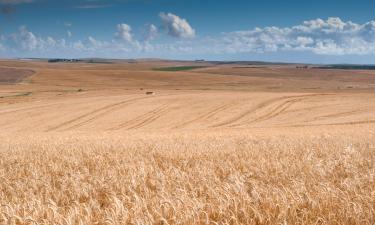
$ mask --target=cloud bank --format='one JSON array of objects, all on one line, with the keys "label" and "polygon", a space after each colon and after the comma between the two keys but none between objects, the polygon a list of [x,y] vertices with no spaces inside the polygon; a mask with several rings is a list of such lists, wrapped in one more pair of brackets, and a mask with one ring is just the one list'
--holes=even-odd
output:
[{"label": "cloud bank", "polygon": [[291,27],[283,27],[285,28],[273,27],[257,28],[247,31],[239,31],[224,34],[223,38],[227,51],[244,52],[261,52],[292,51],[310,51],[316,54],[329,55],[336,55],[357,54],[359,55],[375,53],[375,21],[371,21],[364,24],[358,24],[350,21],[345,22],[338,18],[329,18],[326,20],[319,19],[302,22],[303,24]]},{"label": "cloud bank", "polygon": [[[74,56],[91,55],[99,57],[107,55],[115,57],[129,57],[136,56],[140,57],[171,55],[196,55],[255,54],[289,52],[306,52],[316,55],[338,56],[353,55],[368,55],[375,54],[375,21],[371,21],[361,24],[350,21],[344,21],[339,18],[318,19],[306,21],[298,25],[287,27],[267,27],[223,33],[213,36],[197,37],[195,29],[185,20],[172,13],[159,13],[160,25],[148,24],[144,30],[142,37],[137,38],[130,25],[123,23],[117,25],[117,29],[110,40],[99,40],[94,37],[90,36],[83,40],[66,40],[62,38],[37,36],[25,27],[21,27],[16,33],[0,35],[0,54],[4,56],[11,55],[18,55],[22,57],[26,55],[43,55],[68,53]],[[171,35],[174,39],[164,39]],[[66,36],[71,37],[70,30]]]}]

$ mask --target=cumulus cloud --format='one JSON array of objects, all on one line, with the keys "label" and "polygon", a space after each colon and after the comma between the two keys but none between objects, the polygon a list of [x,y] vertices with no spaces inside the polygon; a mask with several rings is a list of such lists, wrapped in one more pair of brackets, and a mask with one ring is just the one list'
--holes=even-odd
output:
[{"label": "cumulus cloud", "polygon": [[72,32],[69,30],[67,30],[67,35],[68,37],[72,37]]},{"label": "cumulus cloud", "polygon": [[149,24],[148,26],[147,24],[144,34],[144,39],[147,41],[153,40],[158,37],[159,32],[157,27],[153,24]]},{"label": "cumulus cloud", "polygon": [[88,43],[93,47],[96,49],[101,48],[104,44],[106,42],[99,41],[94,38],[91,36],[89,36],[88,39]]},{"label": "cumulus cloud", "polygon": [[72,44],[72,48],[78,51],[82,51],[87,49],[86,47],[80,39],[79,41],[75,42]]},{"label": "cumulus cloud", "polygon": [[171,36],[179,38],[191,38],[195,37],[195,31],[190,25],[187,20],[183,19],[178,16],[171,13],[163,13],[163,12],[159,14],[160,19],[162,20],[163,26],[167,33]]},{"label": "cumulus cloud", "polygon": [[64,38],[57,40],[52,37],[48,36],[44,38],[36,36],[33,32],[29,31],[25,26],[21,26],[17,32],[12,34],[8,36],[3,36],[3,41],[7,44],[3,47],[12,51],[27,52],[31,52],[36,51],[41,52],[50,51],[54,50],[58,48],[64,48],[66,47]]},{"label": "cumulus cloud", "polygon": [[111,42],[104,41],[98,40],[95,38],[91,36],[89,36],[89,37],[83,40],[79,40],[73,43],[69,46],[67,46],[68,48],[68,50],[72,50],[80,52],[101,52],[109,50],[113,48],[113,46],[111,46]]},{"label": "cumulus cloud", "polygon": [[[99,40],[92,36],[90,36],[84,40],[80,40],[76,41],[70,45],[67,46],[69,50],[77,51],[79,53],[105,54],[104,53],[114,56],[112,55],[116,53],[133,52],[138,52],[142,47],[138,41],[134,40],[131,32],[132,30],[130,26],[126,24],[117,24],[117,31],[115,34],[115,39],[108,41]],[[93,56],[98,56],[97,54]]]},{"label": "cumulus cloud", "polygon": [[345,22],[338,18],[329,18],[326,20],[319,19],[306,21],[299,25],[291,27],[274,27],[256,28],[252,30],[233,32],[224,34],[223,42],[227,47],[225,48],[235,52],[259,52],[294,51],[310,51],[317,54],[339,55],[352,54],[357,54],[361,55],[366,54],[375,53],[375,22],[373,21],[363,24],[357,24],[350,21]]},{"label": "cumulus cloud", "polygon": [[117,27],[117,33],[115,35],[118,40],[125,41],[131,43],[133,40],[132,34],[131,31],[132,31],[131,27],[127,24],[123,23],[124,24],[118,24]]},{"label": "cumulus cloud", "polygon": [[26,50],[34,50],[39,47],[39,46],[41,42],[32,32],[28,31],[26,27],[24,26],[22,26],[19,30],[19,31],[18,35],[14,36],[14,40],[19,43],[22,48]]}]

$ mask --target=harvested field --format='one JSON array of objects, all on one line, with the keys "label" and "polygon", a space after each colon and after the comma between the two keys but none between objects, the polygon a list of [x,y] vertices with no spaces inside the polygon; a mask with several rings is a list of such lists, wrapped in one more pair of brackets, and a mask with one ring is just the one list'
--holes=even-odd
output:
[{"label": "harvested field", "polygon": [[45,62],[0,61],[0,66],[36,71],[27,84],[4,84],[0,91],[0,141],[0,224],[362,224],[375,224],[375,71],[303,70],[290,66],[263,66],[259,68],[204,63],[207,68],[187,71],[154,71],[153,68],[172,68],[178,66],[202,66],[190,62],[142,61],[129,63],[117,61],[111,64],[65,63],[51,65]]},{"label": "harvested field", "polygon": [[12,84],[21,82],[24,79],[30,76],[35,73],[31,70],[21,69],[8,68],[0,67],[0,84]]}]

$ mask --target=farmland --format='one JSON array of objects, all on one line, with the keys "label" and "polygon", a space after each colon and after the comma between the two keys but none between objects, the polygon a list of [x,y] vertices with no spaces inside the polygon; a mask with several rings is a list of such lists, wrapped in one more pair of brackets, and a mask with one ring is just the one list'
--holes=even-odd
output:
[{"label": "farmland", "polygon": [[[119,61],[108,63],[51,63],[34,60],[29,61],[3,60],[0,64],[0,224],[223,224],[373,224],[375,220],[375,178],[375,70],[297,69],[295,65],[251,65],[153,60]],[[145,95],[151,91],[156,95]]]}]

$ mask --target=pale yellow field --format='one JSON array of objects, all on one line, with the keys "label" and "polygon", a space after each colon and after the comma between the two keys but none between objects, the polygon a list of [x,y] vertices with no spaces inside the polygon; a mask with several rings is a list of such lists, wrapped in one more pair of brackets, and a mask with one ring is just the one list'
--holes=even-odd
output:
[{"label": "pale yellow field", "polygon": [[[292,66],[272,66],[256,68],[205,64],[210,67],[183,72],[155,72],[151,68],[178,65],[195,65],[185,62],[145,61],[136,63],[96,64],[50,64],[43,62],[1,61],[0,68],[36,72],[18,84],[11,84],[8,76],[0,87],[0,224],[375,224],[375,73],[370,71],[308,70],[296,69]],[[145,95],[150,90],[156,95]]]}]

